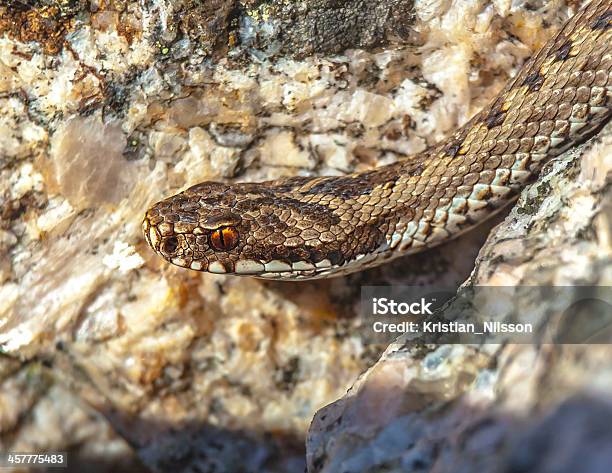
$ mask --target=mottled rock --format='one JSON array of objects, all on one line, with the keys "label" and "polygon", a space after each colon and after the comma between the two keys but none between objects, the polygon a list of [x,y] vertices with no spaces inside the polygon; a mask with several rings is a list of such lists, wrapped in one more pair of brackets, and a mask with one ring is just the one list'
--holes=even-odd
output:
[{"label": "mottled rock", "polygon": [[[166,2],[167,7],[173,9],[174,17],[171,21],[179,23],[181,33],[209,54],[214,53],[218,56],[222,55],[235,40],[231,37],[232,22],[237,16],[237,2],[233,0],[217,0],[202,2],[189,0],[182,2],[181,6],[177,8],[177,2]],[[172,24],[166,24],[167,29],[172,30]]]},{"label": "mottled rock", "polygon": [[406,38],[413,20],[413,0],[385,0],[381,1],[363,0],[358,1],[344,0],[311,0],[304,2],[261,2],[257,7],[247,11],[248,15],[245,19],[247,27],[243,33],[243,40],[248,43],[255,39],[259,40],[257,46],[261,46],[269,51],[274,49],[299,57],[315,54],[329,54],[338,53],[348,48],[368,48],[381,45],[393,39]]},{"label": "mottled rock", "polygon": [[65,36],[73,27],[75,22],[75,17],[82,8],[85,2],[78,0],[46,0],[38,1],[8,0],[0,9],[0,34],[5,32],[23,42],[36,41],[42,45],[46,53],[55,54],[62,49]]},{"label": "mottled rock", "polygon": [[51,192],[64,196],[74,207],[85,208],[93,204],[118,203],[127,196],[134,175],[129,167],[124,164],[123,154],[126,144],[126,138],[118,123],[102,123],[101,118],[92,116],[83,119],[79,117],[72,118],[56,130],[51,141],[50,159],[41,166],[43,174],[47,174],[47,183]]},{"label": "mottled rock", "polygon": [[[65,452],[68,456],[68,464],[71,471],[81,471],[85,470],[99,472],[128,471],[138,473],[148,471],[139,460],[129,445],[116,433],[105,419],[94,409],[64,386],[61,379],[57,379],[58,373],[39,363],[26,363],[21,365],[17,360],[4,357],[0,360],[0,372],[2,376],[2,385],[0,427],[0,448],[6,452]],[[27,471],[10,469],[6,471]],[[71,439],[69,444],[65,439]]]},{"label": "mottled rock", "polygon": [[267,137],[261,149],[261,159],[263,163],[273,166],[286,166],[299,168],[312,169],[315,164],[312,156],[305,147],[295,142],[295,136],[290,132],[280,132]]},{"label": "mottled rock", "polygon": [[[365,344],[355,330],[360,285],[376,283],[458,285],[468,277],[490,224],[444,247],[347,278],[293,285],[197,274],[170,267],[148,249],[141,235],[141,217],[150,204],[202,180],[261,180],[286,176],[359,171],[417,152],[456,129],[489,99],[568,13],[559,3],[532,11],[502,2],[416,4],[416,17],[406,1],[369,2],[219,2],[122,1],[64,2],[50,1],[3,5],[0,22],[0,346],[10,360],[1,372],[3,385],[0,418],[13,439],[2,445],[62,449],[83,444],[83,462],[89,469],[105,455],[114,471],[138,467],[139,460],[151,471],[190,471],[215,467],[216,471],[303,472],[303,437],[316,410],[338,398],[379,355],[381,348]],[[476,377],[489,397],[495,378],[481,367],[489,355],[473,348],[430,355],[428,364],[444,360],[440,368],[420,367],[422,350],[409,357],[410,376],[429,368],[433,378],[415,398],[422,407],[432,393],[452,401]],[[388,440],[411,424],[415,438],[427,424],[404,419],[378,438],[375,450],[404,452],[407,439]],[[566,372],[580,371],[568,356],[550,384],[553,391]],[[577,274],[589,260],[572,245],[572,273]],[[406,465],[418,465],[430,445],[402,459]],[[378,386],[404,379],[382,369]],[[479,260],[479,267],[499,274],[497,261]],[[510,357],[504,364],[520,378],[522,365]],[[24,17],[45,23],[30,35]],[[44,360],[43,375],[28,376],[37,360]],[[372,46],[389,44],[395,35],[408,41],[382,50]],[[68,14],[39,15],[61,4]],[[378,436],[376,419],[360,425]],[[576,225],[585,215],[574,209],[570,220]],[[298,59],[283,56],[312,52],[320,55]],[[382,137],[386,156],[372,150]],[[597,216],[592,226],[603,229],[606,223]],[[394,409],[396,396],[384,395]],[[589,357],[583,369],[598,365]],[[36,423],[23,413],[36,411]],[[70,420],[64,431],[57,419]],[[521,391],[528,392],[529,376]]]},{"label": "mottled rock", "polygon": [[[389,347],[379,361],[360,378],[343,398],[319,411],[311,424],[307,446],[308,472],[362,471],[430,471],[449,472],[566,471],[603,472],[609,467],[612,438],[604,433],[604,424],[612,412],[608,397],[612,388],[612,371],[609,361],[611,345],[423,345],[432,339],[401,338]],[[609,177],[612,166],[609,157],[612,152],[612,125],[608,125],[597,138],[550,163],[539,182],[526,189],[504,222],[496,227],[481,250],[466,286],[506,286],[507,292],[518,286],[610,286],[611,281],[612,245],[609,237],[611,225]],[[518,300],[514,297],[515,319],[534,322],[538,333],[551,322],[545,317],[532,317],[555,305],[556,300]]]}]

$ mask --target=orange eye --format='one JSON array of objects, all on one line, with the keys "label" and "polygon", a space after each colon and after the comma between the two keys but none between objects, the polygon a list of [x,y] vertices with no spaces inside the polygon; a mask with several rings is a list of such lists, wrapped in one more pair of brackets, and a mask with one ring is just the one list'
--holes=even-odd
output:
[{"label": "orange eye", "polygon": [[215,230],[210,234],[210,244],[213,249],[220,251],[229,251],[236,247],[238,243],[239,239],[239,235],[237,230],[233,227],[222,227]]}]

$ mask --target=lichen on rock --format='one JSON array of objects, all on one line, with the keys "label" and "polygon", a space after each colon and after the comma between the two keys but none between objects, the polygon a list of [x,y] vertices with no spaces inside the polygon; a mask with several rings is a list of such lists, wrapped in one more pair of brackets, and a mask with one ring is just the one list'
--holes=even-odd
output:
[{"label": "lichen on rock", "polygon": [[389,42],[408,39],[414,18],[413,0],[385,0],[381,1],[363,0],[358,1],[346,0],[311,0],[306,2],[276,1],[245,2],[246,12],[242,34],[243,41],[249,45],[298,57],[303,57],[315,54],[332,54],[339,53],[349,48],[371,48]]}]

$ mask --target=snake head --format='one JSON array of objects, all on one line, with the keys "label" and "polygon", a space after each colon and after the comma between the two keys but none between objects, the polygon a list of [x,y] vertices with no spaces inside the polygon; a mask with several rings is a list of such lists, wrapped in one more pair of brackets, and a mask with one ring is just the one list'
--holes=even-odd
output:
[{"label": "snake head", "polygon": [[362,258],[384,244],[384,237],[378,224],[353,226],[349,221],[353,206],[334,210],[330,202],[311,202],[318,194],[307,194],[298,189],[303,178],[255,184],[245,183],[228,185],[214,182],[205,182],[156,204],[145,214],[143,229],[147,242],[162,257],[173,264],[195,270],[221,274],[232,274],[281,279],[308,279],[346,273],[347,263]]},{"label": "snake head", "polygon": [[232,253],[241,243],[240,235],[246,232],[241,216],[231,211],[232,204],[231,197],[227,192],[229,186],[211,182],[198,185],[182,193],[159,202],[148,210],[143,221],[143,231],[148,244],[163,258],[176,265],[196,270],[223,273],[227,272],[226,260],[230,260]]}]

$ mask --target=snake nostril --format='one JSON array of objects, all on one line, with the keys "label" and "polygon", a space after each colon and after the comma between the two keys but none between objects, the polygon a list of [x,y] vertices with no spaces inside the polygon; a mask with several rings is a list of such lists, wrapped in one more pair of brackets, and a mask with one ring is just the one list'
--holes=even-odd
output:
[{"label": "snake nostril", "polygon": [[179,245],[179,243],[177,237],[173,236],[171,236],[164,240],[161,247],[162,251],[168,254],[172,254],[175,253]]}]

